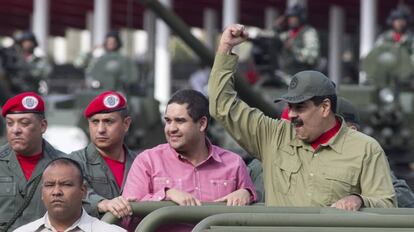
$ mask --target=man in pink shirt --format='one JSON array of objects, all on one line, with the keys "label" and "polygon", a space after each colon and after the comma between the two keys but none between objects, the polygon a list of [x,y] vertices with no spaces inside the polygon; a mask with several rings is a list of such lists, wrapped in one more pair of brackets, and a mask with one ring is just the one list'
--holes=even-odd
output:
[{"label": "man in pink shirt", "polygon": [[247,169],[242,159],[236,154],[211,144],[206,136],[206,132],[210,118],[207,98],[199,92],[192,90],[181,90],[174,94],[167,104],[165,115],[165,135],[168,143],[159,145],[151,149],[146,150],[137,156],[129,172],[122,196],[128,198],[132,197],[142,201],[153,201],[170,200],[180,205],[200,205],[204,202],[225,202],[230,206],[246,205],[256,200],[256,192],[253,184],[248,174]]}]

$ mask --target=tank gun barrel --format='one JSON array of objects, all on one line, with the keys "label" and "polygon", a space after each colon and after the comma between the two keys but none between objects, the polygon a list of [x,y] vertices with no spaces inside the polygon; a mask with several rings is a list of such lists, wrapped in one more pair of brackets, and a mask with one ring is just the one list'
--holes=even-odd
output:
[{"label": "tank gun barrel", "polygon": [[[207,48],[204,44],[191,34],[189,27],[183,22],[184,21],[171,11],[166,8],[157,0],[136,0],[152,11],[166,23],[199,57],[201,61],[205,64],[212,66],[214,62],[214,52]],[[253,91],[251,87],[244,79],[237,75],[235,79],[236,84],[236,88],[240,97],[247,103],[260,109],[267,115],[271,117],[276,117],[277,112],[274,106],[266,101],[262,98],[260,93]]]}]

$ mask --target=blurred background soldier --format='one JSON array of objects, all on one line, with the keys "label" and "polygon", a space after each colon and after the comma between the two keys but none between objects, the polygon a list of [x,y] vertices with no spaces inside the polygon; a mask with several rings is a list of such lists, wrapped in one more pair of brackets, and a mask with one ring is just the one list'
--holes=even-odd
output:
[{"label": "blurred background soldier", "polygon": [[106,35],[103,47],[103,50],[98,48],[75,61],[75,66],[80,67],[86,67],[85,72],[87,87],[94,89],[111,90],[115,90],[123,93],[128,97],[134,85],[138,83],[138,75],[136,66],[133,60],[127,57],[122,55],[119,51],[122,46],[122,42],[117,31],[111,31]]},{"label": "blurred background soldier", "polygon": [[15,36],[15,44],[11,47],[1,48],[0,53],[0,60],[1,72],[0,76],[1,95],[3,100],[9,98],[15,94],[27,91],[36,92],[44,95],[48,93],[47,81],[52,69],[52,68],[47,59],[37,47],[38,45],[35,35],[29,31],[25,31]]},{"label": "blurred background soldier", "polygon": [[[303,70],[314,69],[318,62],[320,55],[320,43],[317,31],[312,27],[306,23],[306,13],[304,8],[299,5],[294,5],[286,10],[285,14],[278,18],[276,22],[276,30],[277,36],[281,41],[281,45],[279,59],[279,63],[281,70],[291,75]],[[287,30],[282,33],[283,27],[287,22]]]},{"label": "blurred background soldier", "polygon": [[14,76],[10,76],[13,92],[33,91],[42,94],[46,94],[48,91],[47,84],[47,80],[51,72],[52,68],[46,57],[39,52],[35,51],[38,45],[35,35],[31,31],[26,31],[15,37],[16,42],[15,47],[18,57],[16,65],[17,70]]},{"label": "blurred background soldier", "polygon": [[401,6],[391,11],[391,12],[387,19],[387,23],[390,27],[390,29],[381,34],[378,38],[376,42],[376,46],[387,45],[403,47],[408,53],[410,55],[411,61],[414,65],[413,47],[414,49],[414,36],[413,32],[409,29],[409,25],[410,25],[412,21],[412,17],[408,9]]}]

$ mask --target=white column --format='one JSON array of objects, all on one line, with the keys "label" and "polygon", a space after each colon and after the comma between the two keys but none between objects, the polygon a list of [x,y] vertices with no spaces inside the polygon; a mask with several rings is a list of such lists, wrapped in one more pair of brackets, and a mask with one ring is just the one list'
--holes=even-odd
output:
[{"label": "white column", "polygon": [[[360,59],[365,57],[373,47],[375,41],[376,29],[377,7],[377,0],[360,0],[360,19],[361,17],[360,24]],[[360,75],[359,82],[363,84],[366,80],[365,75]]]},{"label": "white column", "polygon": [[205,8],[207,9],[204,9],[203,18],[203,24],[205,32],[205,44],[210,48],[214,50],[215,48],[217,37],[217,28],[218,24],[217,19],[217,12],[213,9],[209,8]]},{"label": "white column", "polygon": [[338,6],[330,6],[329,25],[329,48],[328,73],[330,78],[338,85],[340,84],[340,80],[342,73],[342,58],[343,48],[342,43],[343,45],[345,14],[343,8]]},{"label": "white column", "polygon": [[278,11],[273,7],[266,7],[265,10],[265,16],[264,20],[265,29],[268,30],[272,30],[273,28],[273,26],[278,15]]},{"label": "white column", "polygon": [[223,0],[223,18],[222,27],[223,29],[232,24],[236,23],[240,23],[239,20],[239,10],[240,12],[239,4],[239,0]]},{"label": "white column", "polygon": [[[155,68],[154,72],[155,76],[154,87],[154,96],[160,103],[160,108],[161,112],[163,112],[170,97],[171,93],[171,72],[170,55],[168,43],[170,39],[170,31],[168,27],[161,19],[156,19],[155,52]],[[171,0],[161,0],[159,1],[167,7],[167,8],[171,8]]]},{"label": "white column", "polygon": [[90,50],[93,46],[93,38],[94,38],[93,34],[94,30],[93,31],[94,25],[94,16],[93,11],[88,11],[86,14],[85,21],[86,19],[86,30],[87,30],[89,34],[89,38],[88,43],[89,43],[87,52],[91,51]]},{"label": "white column", "polygon": [[55,37],[53,40],[53,54],[54,60],[56,64],[63,64],[67,62],[67,42],[65,37]]},{"label": "white column", "polygon": [[93,45],[95,46],[102,45],[104,41],[105,35],[107,34],[109,27],[110,17],[109,13],[110,5],[110,0],[94,0],[94,11],[93,15],[94,19],[93,32]]},{"label": "white column", "polygon": [[361,5],[360,6],[360,12],[361,16],[360,25],[360,58],[365,57],[372,48],[375,42],[376,28],[377,5],[377,0],[360,0]]},{"label": "white column", "polygon": [[32,23],[33,23],[32,28],[40,47],[45,54],[47,54],[48,48],[47,39],[48,41],[49,29],[49,18],[50,12],[49,8],[50,8],[49,0],[34,0],[33,3],[33,11],[34,9]]},{"label": "white column", "polygon": [[155,54],[155,30],[156,18],[154,14],[154,13],[149,10],[145,10],[144,14],[144,18],[143,27],[147,34],[147,50],[145,54],[145,59],[152,65],[153,65]]}]

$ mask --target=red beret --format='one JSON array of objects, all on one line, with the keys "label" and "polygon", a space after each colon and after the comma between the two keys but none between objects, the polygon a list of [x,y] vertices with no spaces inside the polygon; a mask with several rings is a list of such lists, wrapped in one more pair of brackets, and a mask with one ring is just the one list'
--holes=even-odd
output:
[{"label": "red beret", "polygon": [[121,94],[117,92],[113,91],[107,91],[102,93],[93,99],[86,108],[84,112],[85,117],[88,118],[98,113],[107,113],[122,110],[127,108],[127,105],[125,97]]},{"label": "red beret", "polygon": [[33,92],[26,92],[19,94],[7,100],[7,102],[3,105],[2,110],[2,115],[4,118],[7,114],[12,113],[16,114],[17,113],[44,113],[45,109],[45,104],[43,99],[37,94]]}]

